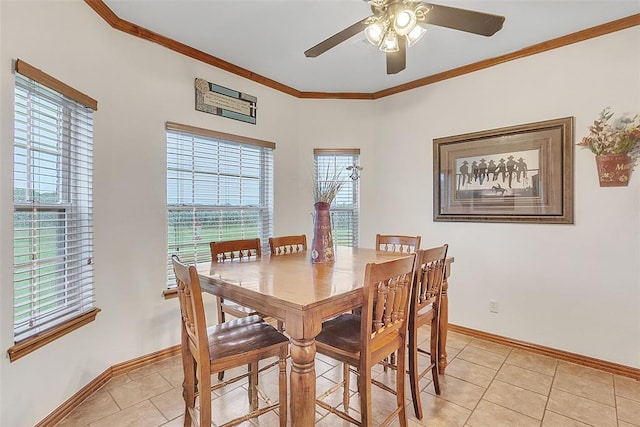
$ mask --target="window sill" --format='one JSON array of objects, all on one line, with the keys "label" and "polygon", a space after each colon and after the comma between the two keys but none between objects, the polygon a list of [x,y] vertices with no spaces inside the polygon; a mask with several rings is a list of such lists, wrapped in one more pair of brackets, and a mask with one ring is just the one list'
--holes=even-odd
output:
[{"label": "window sill", "polygon": [[24,340],[9,348],[7,351],[10,361],[13,362],[34,351],[95,320],[96,316],[101,311],[98,307],[65,323],[52,328],[44,332]]}]

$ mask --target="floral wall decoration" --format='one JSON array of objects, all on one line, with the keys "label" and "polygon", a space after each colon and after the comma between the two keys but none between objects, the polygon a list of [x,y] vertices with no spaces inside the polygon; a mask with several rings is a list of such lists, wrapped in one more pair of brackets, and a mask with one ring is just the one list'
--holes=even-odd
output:
[{"label": "floral wall decoration", "polygon": [[600,115],[589,128],[589,133],[578,145],[589,149],[595,154],[600,184],[601,187],[622,186],[627,186],[629,181],[631,172],[638,163],[640,156],[640,114],[631,115],[625,114],[613,120],[614,113],[607,107],[601,111]]}]

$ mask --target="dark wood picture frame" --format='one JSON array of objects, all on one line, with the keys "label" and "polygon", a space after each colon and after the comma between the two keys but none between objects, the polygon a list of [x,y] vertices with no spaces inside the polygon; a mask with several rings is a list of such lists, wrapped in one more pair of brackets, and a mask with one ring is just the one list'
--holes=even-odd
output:
[{"label": "dark wood picture frame", "polygon": [[433,144],[434,179],[434,221],[497,222],[517,222],[573,224],[573,132],[574,120],[572,116],[557,119],[434,139]]}]

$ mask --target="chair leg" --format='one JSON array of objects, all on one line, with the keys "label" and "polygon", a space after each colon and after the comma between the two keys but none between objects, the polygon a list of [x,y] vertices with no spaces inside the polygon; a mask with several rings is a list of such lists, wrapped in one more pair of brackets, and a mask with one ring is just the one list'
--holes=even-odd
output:
[{"label": "chair leg", "polygon": [[387,372],[389,364],[390,365],[395,366],[396,364],[396,354],[395,352],[385,358],[384,360],[383,367],[383,371],[386,372]]},{"label": "chair leg", "polygon": [[343,380],[344,384],[343,395],[343,404],[345,412],[349,412],[350,394],[350,367],[348,363],[343,363]]},{"label": "chair leg", "polygon": [[408,334],[409,338],[408,353],[409,351],[409,366],[408,368],[409,372],[410,386],[414,410],[415,414],[418,419],[422,419],[423,415],[421,402],[420,398],[419,381],[417,346],[417,332],[416,328],[410,326]]},{"label": "chair leg", "polygon": [[440,339],[439,330],[438,313],[436,313],[431,325],[430,348],[430,361],[432,365],[432,376],[434,385],[434,389],[437,395],[440,395],[439,372],[438,361],[438,357],[439,337]]},{"label": "chair leg", "polygon": [[216,297],[217,303],[217,316],[218,324],[221,324],[225,322],[225,312],[224,312],[222,307],[223,303],[224,300],[220,297]]},{"label": "chair leg", "polygon": [[373,420],[371,400],[372,392],[372,385],[371,381],[372,377],[370,369],[360,369],[359,376],[359,380],[361,420],[361,426],[369,426],[373,425]]},{"label": "chair leg", "polygon": [[187,335],[184,322],[181,322],[181,356],[183,368],[183,397],[185,404],[184,427],[191,427],[193,421],[192,418],[192,412],[195,406],[195,399],[197,367],[195,360],[189,349]]},{"label": "chair leg", "polygon": [[407,418],[405,400],[405,378],[406,372],[405,368],[406,348],[406,342],[403,342],[398,351],[396,375],[397,375],[396,382],[396,391],[397,405],[400,409],[399,416],[400,427],[407,427]]},{"label": "chair leg", "polygon": [[191,427],[193,421],[191,414],[195,406],[195,385],[196,367],[195,362],[190,353],[183,354],[183,368],[184,372],[183,391],[183,397],[185,404],[184,427]]},{"label": "chair leg", "polygon": [[209,364],[199,366],[198,371],[198,385],[200,409],[200,426],[210,426],[212,422],[211,392],[211,372]]},{"label": "chair leg", "polygon": [[279,359],[279,413],[280,427],[287,427],[287,409],[288,405],[287,398],[287,380],[286,367],[287,355],[288,351],[287,348],[282,348]]},{"label": "chair leg", "polygon": [[439,370],[438,365],[437,358],[433,358],[437,360],[432,360],[433,365],[432,370],[432,375],[434,386],[435,391],[437,395],[440,395],[439,373],[438,370]]},{"label": "chair leg", "polygon": [[[223,300],[221,297],[216,297],[217,305],[217,316],[218,324],[221,324],[225,322],[225,314],[222,308]],[[223,382],[224,378],[224,371],[220,371],[218,374],[218,380]]]},{"label": "chair leg", "polygon": [[249,379],[248,393],[248,397],[250,404],[250,410],[255,411],[258,407],[258,371],[259,371],[257,362],[254,362],[247,366],[250,372]]}]

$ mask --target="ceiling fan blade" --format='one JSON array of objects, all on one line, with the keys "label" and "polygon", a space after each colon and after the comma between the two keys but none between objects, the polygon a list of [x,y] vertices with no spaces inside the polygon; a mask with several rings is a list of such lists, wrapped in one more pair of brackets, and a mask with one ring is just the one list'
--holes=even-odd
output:
[{"label": "ceiling fan blade", "polygon": [[426,16],[426,23],[485,36],[491,36],[501,29],[504,23],[505,17],[476,11],[428,3],[421,3],[430,9]]},{"label": "ceiling fan blade", "polygon": [[406,36],[398,36],[398,42],[399,50],[396,52],[387,52],[386,54],[387,74],[396,74],[406,68]]},{"label": "ceiling fan blade", "polygon": [[304,52],[305,57],[316,57],[341,43],[352,37],[365,29],[367,24],[365,22],[369,19],[366,18],[346,28],[321,42]]}]

